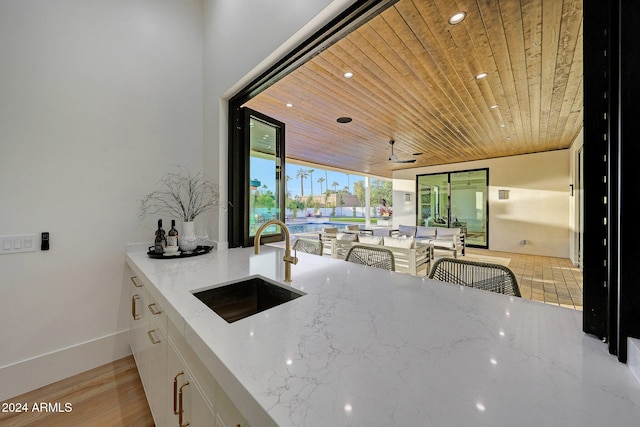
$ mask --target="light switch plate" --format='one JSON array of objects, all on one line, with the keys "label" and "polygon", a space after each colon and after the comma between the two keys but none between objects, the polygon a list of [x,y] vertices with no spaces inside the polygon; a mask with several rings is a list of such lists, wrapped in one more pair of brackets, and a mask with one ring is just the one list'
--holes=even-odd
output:
[{"label": "light switch plate", "polygon": [[36,234],[27,234],[21,235],[0,236],[0,254],[4,254],[28,252],[36,251],[37,247],[38,237]]}]

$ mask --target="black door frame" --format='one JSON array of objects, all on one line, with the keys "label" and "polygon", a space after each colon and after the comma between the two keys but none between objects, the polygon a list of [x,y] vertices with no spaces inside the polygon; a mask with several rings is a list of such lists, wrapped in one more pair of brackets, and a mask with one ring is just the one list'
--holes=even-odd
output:
[{"label": "black door frame", "polygon": [[638,185],[637,162],[640,157],[640,130],[636,123],[640,108],[636,98],[640,90],[640,85],[635,74],[640,67],[640,55],[637,43],[637,23],[640,18],[640,3],[633,0],[584,0],[584,247],[584,299],[583,330],[608,342],[609,352],[617,356],[622,363],[627,361],[627,337],[640,337],[640,288],[637,284],[637,270],[635,266],[640,250],[632,232],[633,218],[623,217],[623,212],[633,213],[633,204],[640,196],[640,189]]},{"label": "black door frame", "polygon": [[[283,178],[285,158],[285,124],[261,113],[248,108],[241,108],[238,113],[238,120],[240,125],[235,131],[239,140],[234,155],[230,160],[233,164],[233,169],[230,168],[229,184],[230,196],[233,206],[229,216],[229,237],[231,241],[244,247],[252,246],[255,238],[249,235],[251,221],[249,207],[250,188],[249,183],[251,179],[249,165],[251,153],[250,141],[251,129],[249,124],[252,118],[274,126],[276,130],[276,138],[275,145],[276,159],[275,172],[278,178],[276,191],[278,198],[279,211],[277,219],[284,221],[285,205],[285,182]],[[283,240],[284,235],[280,230],[279,234],[263,235],[261,241],[265,243]]]},{"label": "black door frame", "polygon": [[[245,103],[312,58],[399,0],[360,0],[355,2],[334,19],[315,33],[276,64],[268,69],[229,100],[228,181],[229,200],[231,205],[228,211],[228,236],[230,248],[253,245],[253,240],[244,238],[244,230],[248,228],[248,167],[246,162],[249,157],[249,148],[245,143],[244,137],[245,133],[242,108]],[[281,174],[285,174],[285,164],[281,164]]]},{"label": "black door frame", "polygon": [[[416,225],[424,225],[417,223],[418,215],[418,210],[420,201],[418,181],[420,177],[434,175],[447,175],[448,188],[447,203],[447,227],[451,227],[452,220],[451,215],[451,195],[452,191],[451,184],[451,174],[470,172],[486,171],[485,180],[485,191],[488,191],[489,185],[489,170],[488,166],[483,168],[480,168],[464,170],[455,170],[422,174],[416,175],[415,185],[416,202],[415,200],[416,221]],[[485,249],[489,247],[489,209],[488,194],[485,200],[485,220],[486,240],[484,245],[470,244],[466,241],[465,245],[469,247],[481,248]]]}]

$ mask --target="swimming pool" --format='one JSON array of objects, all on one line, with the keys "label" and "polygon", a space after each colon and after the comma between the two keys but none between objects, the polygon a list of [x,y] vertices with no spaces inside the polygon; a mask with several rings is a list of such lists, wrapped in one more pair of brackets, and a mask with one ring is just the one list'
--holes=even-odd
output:
[{"label": "swimming pool", "polygon": [[354,224],[355,223],[341,222],[339,223],[296,223],[286,224],[291,234],[311,233],[315,232],[320,233],[324,228],[331,227],[336,227],[340,229],[344,229],[348,225]]}]

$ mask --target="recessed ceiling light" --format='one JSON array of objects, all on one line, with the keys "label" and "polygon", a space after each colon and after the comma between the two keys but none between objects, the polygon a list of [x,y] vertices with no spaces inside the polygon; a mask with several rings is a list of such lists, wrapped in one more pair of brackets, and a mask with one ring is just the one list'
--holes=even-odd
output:
[{"label": "recessed ceiling light", "polygon": [[506,124],[500,124],[499,127],[502,128],[506,127]]},{"label": "recessed ceiling light", "polygon": [[292,103],[286,103],[286,105],[285,103],[286,107],[290,108],[294,106],[293,105]]},{"label": "recessed ceiling light", "polygon": [[475,77],[476,80],[480,80],[486,78],[488,75],[488,73],[484,72],[477,74]]},{"label": "recessed ceiling light", "polygon": [[345,72],[343,76],[348,79],[349,79],[354,77],[354,73],[352,72]]},{"label": "recessed ceiling light", "polygon": [[338,123],[343,123],[341,124],[349,123],[353,120],[352,119],[351,117],[339,117],[337,120]]},{"label": "recessed ceiling light", "polygon": [[467,14],[466,12],[462,11],[458,12],[457,12],[450,17],[448,21],[450,25],[455,25],[460,23],[466,18]]},{"label": "recessed ceiling light", "polygon": [[490,106],[490,109],[497,109],[498,107],[498,105],[494,105]]}]

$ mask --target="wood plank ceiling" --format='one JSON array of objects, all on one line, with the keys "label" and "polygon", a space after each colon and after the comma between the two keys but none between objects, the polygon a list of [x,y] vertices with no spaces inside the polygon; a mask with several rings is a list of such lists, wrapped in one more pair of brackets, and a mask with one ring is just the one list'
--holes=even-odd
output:
[{"label": "wood plank ceiling", "polygon": [[[555,150],[568,148],[582,128],[583,102],[582,0],[401,0],[248,102],[246,106],[286,123],[286,155],[291,159],[390,178],[394,170]],[[415,163],[389,162],[390,139],[395,140],[394,150],[399,160],[416,159]],[[467,12],[466,20],[456,25],[449,24],[448,19],[457,11]],[[351,123],[337,124],[338,117],[351,117]],[[474,76],[487,72],[487,78],[478,80]],[[354,72],[354,78],[344,78],[344,72]]]}]

